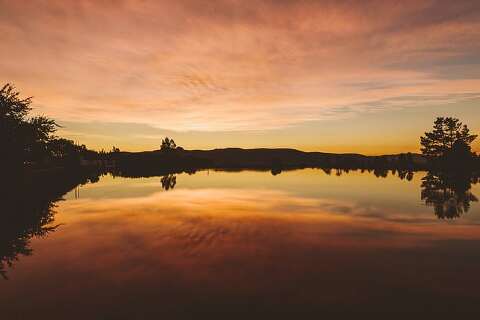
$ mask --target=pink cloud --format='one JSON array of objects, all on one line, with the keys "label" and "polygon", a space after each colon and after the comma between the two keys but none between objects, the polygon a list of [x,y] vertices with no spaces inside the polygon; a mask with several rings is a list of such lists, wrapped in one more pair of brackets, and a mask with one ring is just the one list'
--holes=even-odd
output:
[{"label": "pink cloud", "polygon": [[[417,96],[433,97],[431,101],[421,100],[425,104],[435,105],[437,96],[450,97],[451,103],[458,102],[458,94],[478,93],[479,77],[464,79],[459,75],[452,79],[442,67],[453,59],[461,64],[463,57],[480,54],[478,4],[462,1],[455,4],[442,1],[411,1],[401,2],[371,1],[352,3],[333,1],[278,2],[274,1],[214,1],[207,4],[190,1],[133,1],[111,2],[85,1],[0,1],[0,31],[5,37],[0,46],[1,82],[12,81],[24,92],[34,95],[39,111],[63,120],[87,121],[136,122],[174,130],[238,130],[279,128],[309,121],[343,117],[374,109],[379,102],[400,97],[404,98],[403,107],[418,105]],[[366,91],[362,84],[378,84]],[[337,111],[349,109],[347,114]],[[471,68],[479,69],[478,63]]]}]

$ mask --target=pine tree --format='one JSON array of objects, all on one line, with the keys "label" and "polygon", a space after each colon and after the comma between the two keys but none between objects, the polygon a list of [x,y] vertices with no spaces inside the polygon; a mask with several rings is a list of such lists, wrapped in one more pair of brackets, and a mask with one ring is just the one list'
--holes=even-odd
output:
[{"label": "pine tree", "polygon": [[164,139],[162,139],[161,148],[159,148],[163,151],[166,151],[173,150],[177,148],[176,144],[173,139],[167,137]]},{"label": "pine tree", "polygon": [[470,134],[470,131],[467,126],[462,124],[458,119],[450,117],[438,117],[434,123],[433,130],[429,132],[425,132],[425,136],[420,137],[422,146],[421,150],[423,155],[433,158],[437,158],[445,156],[453,148],[456,143],[462,143],[468,147],[478,136]]}]

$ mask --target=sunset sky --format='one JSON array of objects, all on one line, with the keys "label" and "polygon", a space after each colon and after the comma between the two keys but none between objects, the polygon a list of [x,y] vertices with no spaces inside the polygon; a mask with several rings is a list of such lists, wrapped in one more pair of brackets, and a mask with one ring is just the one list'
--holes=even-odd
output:
[{"label": "sunset sky", "polygon": [[[419,151],[419,135],[431,127],[435,116],[457,116],[476,133],[480,133],[480,0],[361,1],[225,0],[220,1],[168,0],[83,1],[79,0],[0,0],[0,84],[12,82],[23,95],[34,97],[34,112],[57,119],[62,126],[59,134],[95,149],[111,149],[112,145],[131,151],[158,149],[162,137],[168,135],[187,149],[209,149],[219,147],[290,147],[308,151],[353,152],[372,154]],[[480,151],[478,141],[474,149]]]}]

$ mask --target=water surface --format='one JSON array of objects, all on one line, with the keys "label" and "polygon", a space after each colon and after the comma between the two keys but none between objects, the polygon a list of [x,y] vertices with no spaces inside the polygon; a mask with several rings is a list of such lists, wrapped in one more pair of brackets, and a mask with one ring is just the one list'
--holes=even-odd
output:
[{"label": "water surface", "polygon": [[431,188],[439,183],[425,180],[426,173],[416,173],[404,179],[390,173],[385,177],[378,177],[371,173],[352,172],[338,176],[316,169],[304,169],[273,175],[269,172],[244,171],[240,172],[201,171],[196,173],[143,178],[100,177],[100,181],[79,186],[64,196],[65,201],[57,201],[53,217],[42,226],[52,228],[42,236],[35,236],[23,244],[32,252],[20,253],[10,267],[4,265],[5,280],[0,279],[0,313],[10,319],[122,319],[212,317],[289,317],[303,314],[325,315],[329,313],[372,312],[439,313],[476,312],[480,269],[480,209],[474,194],[480,195],[479,185],[464,183],[455,191]]}]

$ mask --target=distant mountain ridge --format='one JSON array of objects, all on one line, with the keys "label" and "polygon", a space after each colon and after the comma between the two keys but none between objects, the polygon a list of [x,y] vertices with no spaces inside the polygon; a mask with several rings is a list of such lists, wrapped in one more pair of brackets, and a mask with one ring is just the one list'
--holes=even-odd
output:
[{"label": "distant mountain ridge", "polygon": [[206,150],[186,150],[180,147],[172,150],[161,150],[138,152],[119,152],[112,155],[119,168],[141,170],[155,169],[162,170],[175,169],[180,170],[216,168],[223,169],[240,169],[244,168],[261,169],[277,169],[275,170],[313,167],[332,168],[399,168],[413,170],[419,170],[424,169],[428,161],[421,155],[413,153],[406,153],[376,156],[369,156],[353,153],[346,153],[342,154],[319,152],[306,152],[294,149],[284,148],[273,149],[265,148],[248,149],[236,148],[230,148]]}]

